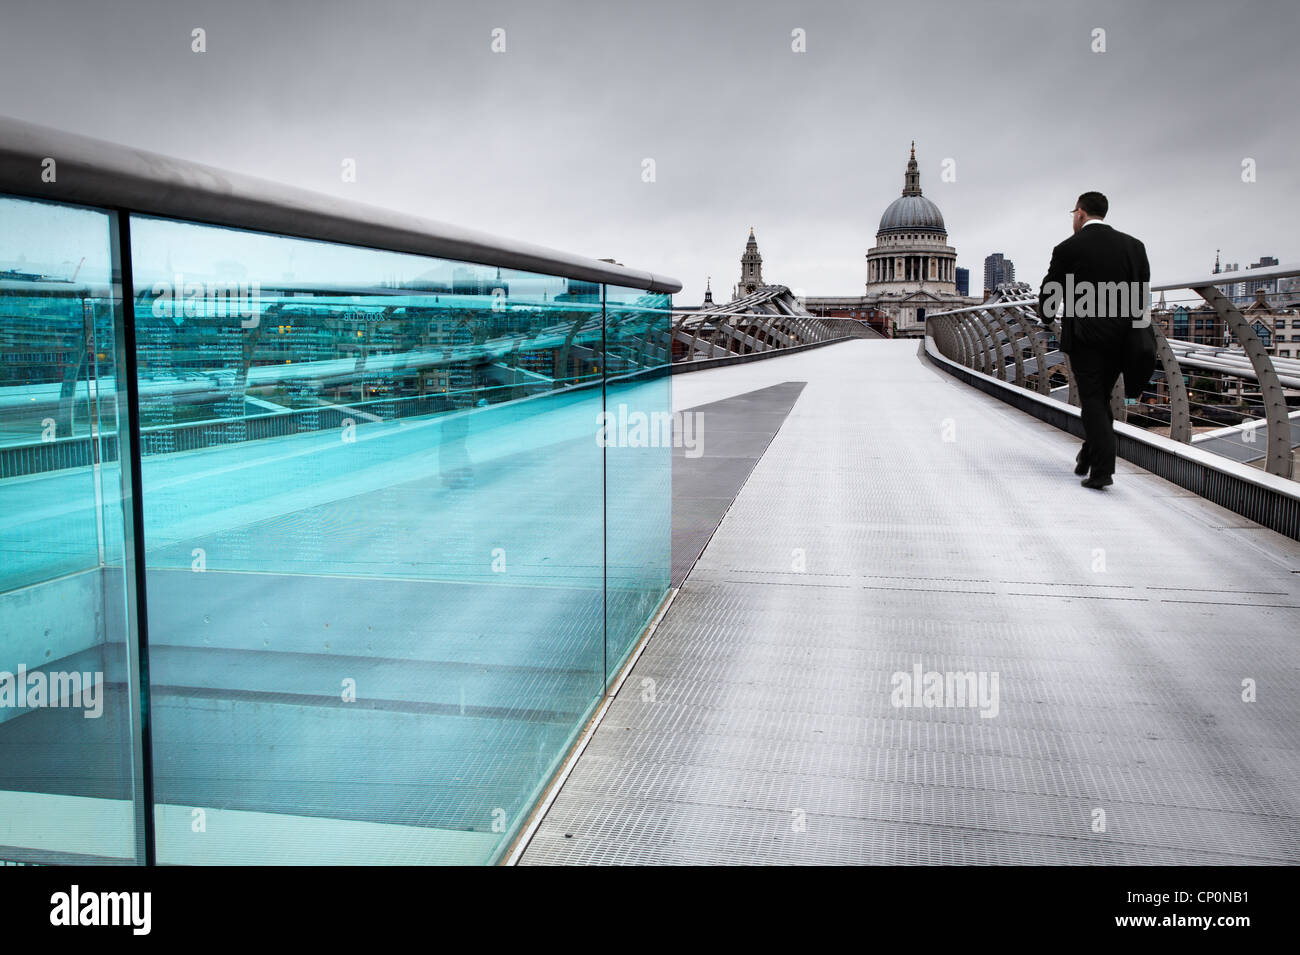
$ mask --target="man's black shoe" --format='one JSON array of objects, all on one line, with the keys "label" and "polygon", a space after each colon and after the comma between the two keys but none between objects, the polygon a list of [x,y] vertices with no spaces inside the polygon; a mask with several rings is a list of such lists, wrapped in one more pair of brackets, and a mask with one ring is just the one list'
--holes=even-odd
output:
[{"label": "man's black shoe", "polygon": [[1080,483],[1084,487],[1100,490],[1113,484],[1113,479],[1108,476],[1104,477],[1092,477],[1086,478]]},{"label": "man's black shoe", "polygon": [[1080,476],[1086,475],[1089,470],[1089,464],[1083,460],[1083,452],[1081,450],[1076,458],[1076,465],[1074,471],[1075,475]]}]

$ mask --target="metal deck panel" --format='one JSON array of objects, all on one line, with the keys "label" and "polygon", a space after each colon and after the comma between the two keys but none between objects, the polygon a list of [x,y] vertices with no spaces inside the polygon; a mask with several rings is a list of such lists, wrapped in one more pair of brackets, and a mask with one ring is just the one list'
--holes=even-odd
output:
[{"label": "metal deck panel", "polygon": [[[522,857],[527,864],[1213,864],[1300,863],[1300,545],[1119,460],[1115,485],[1101,493],[1081,488],[1071,471],[1078,440],[917,362],[914,342],[852,342],[677,379],[673,403],[682,408],[793,380],[809,382],[719,526]],[[926,670],[999,672],[998,714],[985,719],[974,707],[895,708],[890,699],[892,674],[920,662]],[[1257,681],[1257,702],[1240,699],[1246,678]],[[1106,831],[1092,830],[1096,809],[1106,811]]]}]

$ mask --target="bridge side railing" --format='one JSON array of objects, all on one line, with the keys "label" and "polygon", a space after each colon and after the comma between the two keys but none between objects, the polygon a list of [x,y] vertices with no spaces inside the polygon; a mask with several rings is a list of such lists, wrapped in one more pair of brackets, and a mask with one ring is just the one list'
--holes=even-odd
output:
[{"label": "bridge side railing", "polygon": [[676,311],[669,335],[674,365],[734,357],[773,353],[785,350],[858,338],[883,338],[865,322],[854,319],[818,317],[806,311],[789,290],[783,286],[771,286],[722,306]]},{"label": "bridge side railing", "polygon": [[[1175,442],[1202,444],[1239,461],[1257,462],[1270,474],[1293,479],[1299,412],[1286,400],[1289,389],[1294,403],[1300,384],[1300,359],[1271,355],[1254,328],[1261,314],[1269,314],[1284,327],[1294,311],[1241,308],[1219,288],[1244,280],[1263,282],[1300,275],[1300,263],[1231,273],[1219,273],[1153,286],[1154,293],[1191,289],[1222,323],[1237,346],[1211,347],[1167,337],[1160,315],[1153,316],[1158,365],[1155,377],[1141,398],[1126,402],[1121,378],[1110,396],[1114,419],[1162,427]],[[1038,300],[1025,283],[1001,285],[988,302],[929,315],[927,333],[943,356],[964,366],[1045,396],[1060,397],[1077,408],[1079,392],[1069,363],[1058,347],[1055,322],[1044,322],[1037,313]],[[1257,440],[1262,429],[1266,440]]]}]

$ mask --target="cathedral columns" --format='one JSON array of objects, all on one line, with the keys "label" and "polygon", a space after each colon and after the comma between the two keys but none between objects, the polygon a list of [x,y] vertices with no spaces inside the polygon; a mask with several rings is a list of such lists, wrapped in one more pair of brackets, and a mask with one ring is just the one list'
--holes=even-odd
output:
[{"label": "cathedral columns", "polygon": [[955,282],[956,265],[954,257],[947,253],[877,254],[867,259],[867,282],[872,284],[900,282],[936,283],[949,284]]}]

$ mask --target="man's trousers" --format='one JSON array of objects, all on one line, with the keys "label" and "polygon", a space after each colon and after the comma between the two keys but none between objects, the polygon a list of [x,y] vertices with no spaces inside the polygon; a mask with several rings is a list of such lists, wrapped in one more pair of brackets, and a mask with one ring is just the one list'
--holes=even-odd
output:
[{"label": "man's trousers", "polygon": [[1076,345],[1068,356],[1078,391],[1085,437],[1080,459],[1091,467],[1091,478],[1105,478],[1113,475],[1115,466],[1115,441],[1110,400],[1116,381],[1122,372],[1123,362],[1122,354],[1119,350],[1107,351]]}]

